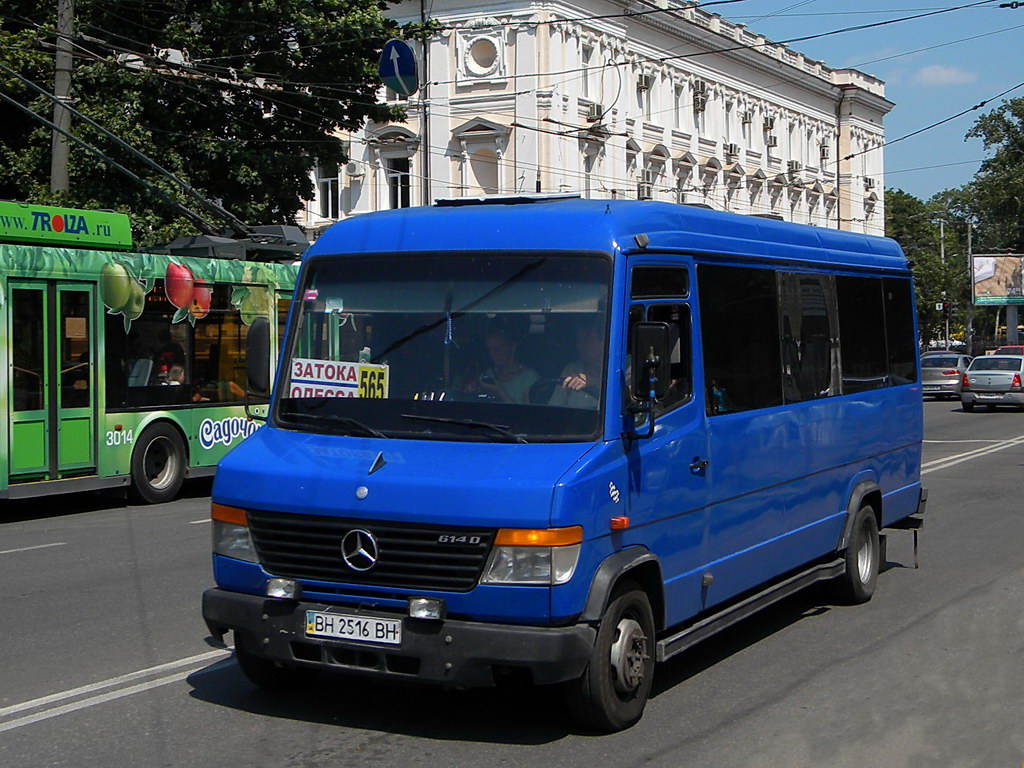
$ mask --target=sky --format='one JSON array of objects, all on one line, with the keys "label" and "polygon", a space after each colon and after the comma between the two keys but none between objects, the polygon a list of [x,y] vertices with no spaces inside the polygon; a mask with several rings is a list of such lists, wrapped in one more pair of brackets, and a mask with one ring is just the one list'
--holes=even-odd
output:
[{"label": "sky", "polygon": [[[887,143],[987,101],[987,105],[961,117],[885,148],[885,187],[898,188],[925,200],[937,193],[970,182],[986,155],[980,139],[964,139],[976,119],[1010,98],[1024,98],[1024,85],[997,99],[997,95],[1024,81],[1024,1],[1016,9],[997,7],[1006,0],[994,0],[972,8],[789,44],[790,48],[836,69],[853,68],[884,80],[886,98],[896,105],[884,120]],[[704,7],[777,42],[865,24],[871,24],[969,4],[978,0],[743,0],[720,4],[706,3]]]}]

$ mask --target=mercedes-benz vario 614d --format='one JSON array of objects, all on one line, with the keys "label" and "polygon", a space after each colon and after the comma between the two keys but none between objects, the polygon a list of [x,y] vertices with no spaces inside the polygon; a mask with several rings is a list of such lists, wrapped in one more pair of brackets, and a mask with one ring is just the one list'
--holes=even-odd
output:
[{"label": "mercedes-benz vario 614d", "polygon": [[[519,198],[451,203],[359,216],[332,226],[304,256],[266,423],[221,461],[212,494],[214,588],[204,593],[203,615],[215,637],[233,631],[237,660],[250,680],[265,686],[301,683],[320,670],[457,687],[490,686],[510,676],[563,687],[573,715],[603,731],[625,728],[641,717],[657,662],[801,587],[827,579],[848,603],[870,599],[884,556],[884,528],[917,526],[924,503],[921,481],[922,402],[911,274],[898,244],[888,239],[655,202]],[[249,388],[258,392],[269,378],[254,324]]]}]

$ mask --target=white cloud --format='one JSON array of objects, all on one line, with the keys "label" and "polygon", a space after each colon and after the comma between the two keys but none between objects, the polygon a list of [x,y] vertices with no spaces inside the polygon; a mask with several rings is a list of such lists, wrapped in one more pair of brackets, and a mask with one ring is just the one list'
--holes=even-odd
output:
[{"label": "white cloud", "polygon": [[930,65],[919,70],[913,77],[913,82],[922,85],[960,85],[975,82],[978,78],[978,74],[951,67],[939,65]]}]

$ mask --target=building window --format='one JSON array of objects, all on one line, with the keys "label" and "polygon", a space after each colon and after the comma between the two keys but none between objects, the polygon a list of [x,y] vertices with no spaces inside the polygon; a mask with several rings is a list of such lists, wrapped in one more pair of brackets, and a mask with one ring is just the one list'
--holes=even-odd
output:
[{"label": "building window", "polygon": [[500,193],[498,156],[494,149],[486,148],[475,150],[470,156],[469,161],[474,189],[474,193],[487,195]]},{"label": "building window", "polygon": [[593,47],[587,46],[583,46],[582,51],[582,66],[583,70],[581,82],[581,96],[588,99],[592,98],[591,75],[591,70],[594,51]]},{"label": "building window", "polygon": [[339,171],[337,163],[317,167],[317,183],[319,203],[319,215],[323,218],[339,219]]},{"label": "building window", "polygon": [[385,162],[386,173],[389,191],[389,200],[390,208],[394,209],[410,207],[410,176],[411,164],[409,158],[388,158]]}]

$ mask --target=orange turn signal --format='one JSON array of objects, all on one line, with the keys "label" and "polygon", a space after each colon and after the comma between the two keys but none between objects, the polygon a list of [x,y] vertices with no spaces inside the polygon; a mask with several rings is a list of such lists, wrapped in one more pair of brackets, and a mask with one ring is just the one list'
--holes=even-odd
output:
[{"label": "orange turn signal", "polygon": [[615,516],[610,519],[610,530],[624,530],[630,527],[630,519],[626,516]]},{"label": "orange turn signal", "polygon": [[247,518],[245,510],[243,509],[211,502],[211,519],[213,520],[248,527]]},{"label": "orange turn signal", "polygon": [[583,538],[583,529],[580,525],[571,527],[548,529],[500,529],[497,534],[495,544],[499,546],[567,546],[581,543]]}]

